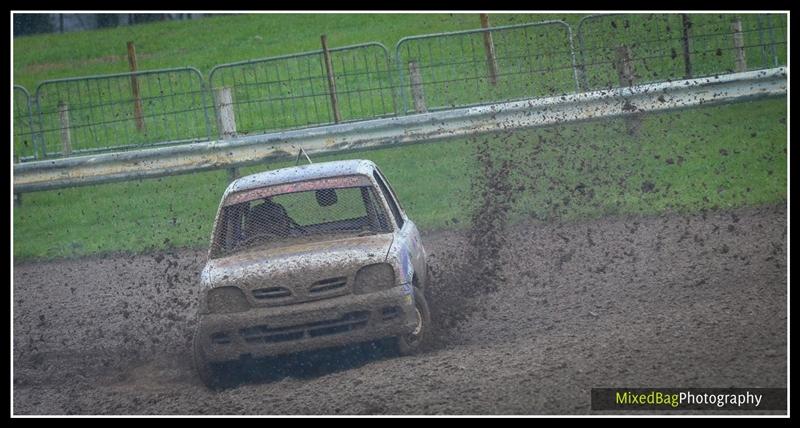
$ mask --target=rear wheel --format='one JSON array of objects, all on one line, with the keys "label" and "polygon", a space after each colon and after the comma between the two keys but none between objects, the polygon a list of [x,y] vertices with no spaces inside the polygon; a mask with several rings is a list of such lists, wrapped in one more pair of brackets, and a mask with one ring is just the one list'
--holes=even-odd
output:
[{"label": "rear wheel", "polygon": [[429,334],[430,326],[430,314],[427,303],[422,290],[414,286],[413,291],[415,306],[415,313],[417,321],[415,329],[411,332],[400,336],[396,339],[398,350],[401,355],[410,355],[419,351],[424,344]]}]

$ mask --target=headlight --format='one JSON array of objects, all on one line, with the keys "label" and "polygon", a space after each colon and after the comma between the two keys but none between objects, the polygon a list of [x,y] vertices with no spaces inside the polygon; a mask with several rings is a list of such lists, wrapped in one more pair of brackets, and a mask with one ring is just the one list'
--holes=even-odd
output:
[{"label": "headlight", "polygon": [[229,286],[210,289],[206,296],[208,312],[215,313],[226,313],[241,312],[247,310],[249,305],[243,292],[238,288]]},{"label": "headlight", "polygon": [[354,291],[357,294],[364,294],[390,288],[395,285],[395,277],[394,270],[390,264],[386,263],[379,263],[362,267],[357,273],[355,278]]}]

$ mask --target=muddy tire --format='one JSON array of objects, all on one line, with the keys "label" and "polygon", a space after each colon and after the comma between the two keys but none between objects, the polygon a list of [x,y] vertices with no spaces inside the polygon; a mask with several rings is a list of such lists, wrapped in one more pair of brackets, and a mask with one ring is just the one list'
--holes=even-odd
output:
[{"label": "muddy tire", "polygon": [[423,348],[430,334],[430,314],[427,302],[423,292],[420,288],[414,286],[413,292],[418,324],[417,329],[413,332],[396,337],[396,342],[398,353],[403,356],[415,354]]},{"label": "muddy tire", "polygon": [[207,388],[214,390],[219,389],[223,383],[223,374],[220,366],[210,362],[206,359],[204,351],[200,345],[199,336],[199,329],[195,331],[193,342],[193,359],[195,369],[199,378]]}]

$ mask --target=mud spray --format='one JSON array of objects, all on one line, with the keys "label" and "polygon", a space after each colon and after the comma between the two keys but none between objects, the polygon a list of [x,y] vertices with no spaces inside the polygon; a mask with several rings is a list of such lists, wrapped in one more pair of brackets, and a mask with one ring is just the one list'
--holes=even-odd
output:
[{"label": "mud spray", "polygon": [[[616,138],[597,143],[594,136],[588,138],[583,127],[550,126],[533,132],[505,131],[474,137],[469,140],[473,163],[470,174],[470,189],[465,202],[470,223],[458,244],[449,245],[450,253],[434,257],[433,287],[429,290],[429,301],[437,329],[434,335],[436,342],[443,346],[451,343],[452,338],[449,330],[481,309],[480,301],[482,297],[499,291],[508,281],[507,273],[524,267],[512,248],[541,246],[535,233],[532,241],[520,243],[513,225],[519,223],[544,226],[563,223],[567,217],[589,212],[616,211],[617,207],[606,207],[595,191],[596,187],[613,185],[623,194],[630,194],[629,184],[645,182],[642,193],[652,192],[652,183],[643,177],[631,178],[642,170],[633,166],[640,162],[642,153],[636,145],[640,134],[630,135],[628,121],[620,119],[605,123],[605,130],[616,137],[628,134],[628,139]],[[631,167],[609,171],[611,157],[626,158]],[[558,249],[552,257],[557,260],[571,257],[567,250]]]},{"label": "mud spray", "polygon": [[471,189],[475,204],[471,216],[472,226],[467,235],[468,243],[468,257],[470,269],[466,270],[474,280],[474,286],[465,290],[470,294],[496,291],[505,280],[502,274],[502,266],[500,260],[500,251],[506,244],[509,212],[514,201],[514,193],[523,189],[512,187],[510,173],[516,167],[513,156],[508,156],[509,152],[504,146],[511,135],[507,134],[499,138],[484,138],[475,143],[475,157],[479,167],[480,174],[473,178]]},{"label": "mud spray", "polygon": [[[432,284],[427,291],[434,326],[430,348],[444,348],[459,341],[452,331],[460,323],[470,319],[480,308],[479,300],[481,296],[498,291],[506,280],[503,271],[502,251],[507,247],[509,220],[509,215],[518,197],[527,187],[511,173],[520,166],[521,158],[514,155],[513,132],[471,138],[468,145],[472,148],[474,167],[470,179],[470,189],[464,204],[468,209],[467,217],[470,223],[464,234],[446,232],[436,235],[436,241],[446,243],[443,255],[434,251],[429,258],[432,272]],[[521,139],[518,144],[525,143]]]}]

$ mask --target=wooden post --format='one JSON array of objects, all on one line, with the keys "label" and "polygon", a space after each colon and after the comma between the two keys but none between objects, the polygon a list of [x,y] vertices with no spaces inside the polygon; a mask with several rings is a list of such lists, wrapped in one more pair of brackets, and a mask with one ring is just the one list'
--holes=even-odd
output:
[{"label": "wooden post", "polygon": [[220,130],[222,139],[226,140],[230,139],[236,135],[236,124],[233,106],[232,92],[230,87],[222,87],[216,89],[214,93],[215,99],[215,107],[217,115],[217,123]]},{"label": "wooden post", "polygon": [[330,55],[328,48],[326,35],[321,35],[321,41],[326,71],[333,114],[335,123],[339,123],[341,119],[336,91],[334,72]]},{"label": "wooden post", "polygon": [[70,131],[69,108],[67,103],[62,101],[58,104],[58,108],[60,125],[60,137],[62,145],[62,156],[67,157],[71,155],[71,138]]},{"label": "wooden post", "polygon": [[[498,68],[495,55],[495,51],[491,31],[484,31],[484,43],[486,55],[489,77],[490,83],[495,87],[497,83]],[[490,27],[488,15],[486,14],[480,14],[481,25],[483,29],[487,29]]]},{"label": "wooden post", "polygon": [[620,86],[626,87],[631,86],[635,83],[635,79],[633,67],[631,59],[632,57],[631,51],[629,47],[625,45],[617,46],[617,71],[619,76]]},{"label": "wooden post", "polygon": [[691,22],[687,14],[682,14],[683,30],[683,52],[685,67],[685,78],[692,78],[692,67],[690,54],[691,50],[690,39],[691,41]]},{"label": "wooden post", "polygon": [[[233,106],[232,91],[230,87],[221,87],[214,90],[215,106],[218,127],[222,140],[229,140],[237,135],[236,124]],[[236,179],[240,176],[238,167],[227,168],[229,181],[230,182]]]},{"label": "wooden post", "polygon": [[[635,73],[632,61],[632,53],[630,48],[625,45],[617,46],[617,71],[619,76],[620,86],[625,87],[633,86],[635,83]],[[628,131],[630,135],[638,135],[641,123],[641,114],[634,113],[626,116],[626,120]]]},{"label": "wooden post", "polygon": [[423,113],[427,111],[424,95],[422,80],[418,65],[416,61],[409,61],[409,68],[411,84],[411,88],[414,107],[416,113]]},{"label": "wooden post", "polygon": [[742,72],[747,70],[744,43],[744,37],[742,31],[742,25],[741,20],[737,18],[731,25],[731,29],[733,33],[734,48],[735,56],[735,72]]},{"label": "wooden post", "polygon": [[[146,131],[143,117],[143,110],[137,76],[134,73],[131,77],[131,88],[134,101],[134,113],[137,131],[142,132]],[[127,50],[130,72],[136,72],[138,68],[136,58],[135,46],[133,41],[127,41]]]}]

